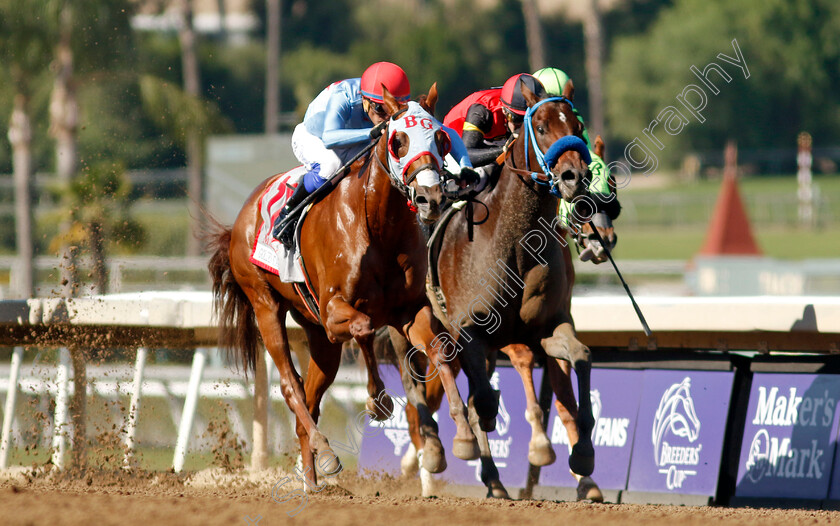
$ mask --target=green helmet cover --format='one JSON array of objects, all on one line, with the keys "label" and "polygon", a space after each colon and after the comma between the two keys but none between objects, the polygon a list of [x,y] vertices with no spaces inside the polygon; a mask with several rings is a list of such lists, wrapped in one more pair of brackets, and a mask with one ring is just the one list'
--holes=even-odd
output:
[{"label": "green helmet cover", "polygon": [[542,68],[533,74],[543,85],[547,93],[552,96],[561,96],[566,83],[569,81],[569,76],[561,70],[556,68]]}]

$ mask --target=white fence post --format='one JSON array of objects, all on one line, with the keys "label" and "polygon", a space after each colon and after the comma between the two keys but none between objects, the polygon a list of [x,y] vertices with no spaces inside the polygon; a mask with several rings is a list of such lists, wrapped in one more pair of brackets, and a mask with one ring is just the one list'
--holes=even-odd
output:
[{"label": "white fence post", "polygon": [[180,472],[183,468],[187,449],[197,406],[199,395],[199,390],[208,353],[207,348],[197,348],[194,354],[194,356],[188,390],[180,423],[173,463],[173,468],[175,472]]},{"label": "white fence post", "polygon": [[4,407],[4,416],[2,428],[2,435],[0,438],[0,470],[5,469],[8,465],[8,458],[10,446],[10,435],[15,416],[16,397],[17,397],[20,366],[22,361],[23,351],[23,347],[15,347],[11,359],[8,389]]},{"label": "white fence post", "polygon": [[147,348],[141,347],[137,349],[134,379],[132,390],[132,394],[127,417],[125,443],[126,448],[124,461],[125,467],[131,467],[132,461],[135,451],[135,442],[137,422],[139,417],[140,402],[144,372],[147,356]]},{"label": "white fence post", "polygon": [[52,447],[53,451],[52,456],[52,463],[56,468],[60,470],[64,468],[64,458],[66,450],[67,434],[69,423],[69,412],[68,408],[69,402],[68,382],[70,374],[71,359],[69,350],[65,347],[61,347],[59,351],[59,363],[57,368],[56,383],[57,392],[53,431]]},{"label": "white fence post", "polygon": [[266,362],[270,362],[270,357],[266,357],[267,352],[256,352],[256,364],[254,376],[254,412],[252,424],[253,442],[251,461],[251,469],[257,471],[266,469],[268,457],[267,446],[267,434],[269,391],[268,371]]}]

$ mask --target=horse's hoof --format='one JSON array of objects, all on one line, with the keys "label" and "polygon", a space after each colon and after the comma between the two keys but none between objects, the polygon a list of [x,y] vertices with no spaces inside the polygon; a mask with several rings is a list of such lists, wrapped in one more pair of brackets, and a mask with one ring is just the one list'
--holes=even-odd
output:
[{"label": "horse's hoof", "polygon": [[366,408],[372,415],[373,420],[380,421],[385,421],[391,418],[394,408],[393,401],[389,395],[383,392],[377,400],[372,397],[369,397],[366,403]]},{"label": "horse's hoof", "polygon": [[331,449],[319,452],[315,462],[318,468],[319,474],[326,477],[331,477],[336,475],[342,471],[343,467],[339,459]]},{"label": "horse's hoof", "polygon": [[315,462],[316,470],[321,474],[325,476],[332,476],[337,474],[343,469],[340,461],[338,457],[331,448],[327,440],[321,433],[317,431],[310,435],[309,444],[315,456]]},{"label": "horse's hoof", "polygon": [[438,437],[434,436],[426,436],[422,454],[422,467],[431,473],[441,473],[446,469],[447,465],[443,447]]},{"label": "horse's hoof", "polygon": [[598,486],[591,477],[587,476],[580,479],[577,489],[577,501],[588,501],[598,503],[604,503],[604,498]]},{"label": "horse's hoof", "polygon": [[488,485],[488,492],[486,498],[493,498],[510,500],[511,498],[501,482],[497,480],[492,480]]},{"label": "horse's hoof", "polygon": [[585,477],[589,476],[593,473],[595,460],[594,451],[591,444],[587,447],[581,446],[581,442],[572,447],[572,452],[569,458],[569,467],[573,472]]},{"label": "horse's hoof", "polygon": [[556,454],[547,438],[546,434],[542,434],[535,437],[529,444],[528,460],[531,465],[536,466],[546,466],[554,463],[556,459]]},{"label": "horse's hoof", "polygon": [[477,440],[474,436],[472,439],[464,439],[455,437],[453,440],[452,452],[455,457],[464,460],[474,460],[479,458],[480,452]]}]

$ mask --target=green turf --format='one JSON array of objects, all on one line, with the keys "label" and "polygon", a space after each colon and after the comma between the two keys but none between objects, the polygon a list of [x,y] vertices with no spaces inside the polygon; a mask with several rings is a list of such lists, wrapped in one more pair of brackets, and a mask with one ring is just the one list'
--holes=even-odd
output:
[{"label": "green turf", "polygon": [[[619,219],[616,223],[619,242],[614,252],[616,259],[677,259],[688,260],[698,253],[704,242],[706,234],[705,225],[694,228],[654,228],[622,227]],[[840,258],[840,230],[835,228],[810,231],[791,228],[772,228],[762,229],[754,226],[754,234],[760,248],[766,256],[781,259]]]},{"label": "green turf", "polygon": [[[675,178],[665,180],[665,185],[650,185],[643,179],[645,175],[637,175],[637,185],[632,178],[627,186],[619,189],[619,196],[623,206],[621,221],[626,225],[638,226],[681,227],[703,227],[712,216],[721,184],[719,180],[681,183]],[[798,226],[797,180],[794,175],[785,176],[744,178],[739,180],[739,191],[752,223],[764,227],[770,226],[791,228]],[[840,203],[840,175],[814,177],[814,186],[817,199],[816,214],[820,226],[827,228],[840,224],[840,212],[836,211]]]}]

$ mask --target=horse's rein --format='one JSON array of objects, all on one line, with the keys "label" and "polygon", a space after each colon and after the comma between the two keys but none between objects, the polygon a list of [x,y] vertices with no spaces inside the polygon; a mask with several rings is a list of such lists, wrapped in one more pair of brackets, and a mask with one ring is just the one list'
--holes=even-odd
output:
[{"label": "horse's rein", "polygon": [[[511,154],[513,142],[519,139],[518,135],[510,142],[504,155],[504,163],[507,168],[516,174],[522,179],[527,178],[542,186],[548,186],[552,195],[560,196],[553,191],[556,185],[554,174],[545,159],[555,156],[558,158],[567,151],[578,151],[585,162],[588,157],[588,152],[581,152],[581,148],[585,149],[585,144],[576,136],[570,134],[562,137],[554,142],[547,152],[542,152],[537,143],[531,117],[538,107],[547,102],[562,102],[568,104],[574,111],[574,105],[568,98],[560,96],[544,99],[528,108],[522,125],[524,146],[525,169],[517,168]],[[543,172],[530,170],[530,163],[529,146],[533,147],[538,164]],[[576,144],[576,141],[584,145]]]},{"label": "horse's rein", "polygon": [[550,180],[545,174],[528,170],[521,169],[516,167],[514,157],[512,154],[515,142],[519,139],[519,135],[512,135],[506,150],[497,160],[497,163],[502,164],[510,171],[517,175],[521,182],[533,192],[538,192],[530,182],[535,181],[539,181],[544,185],[552,184]]}]

